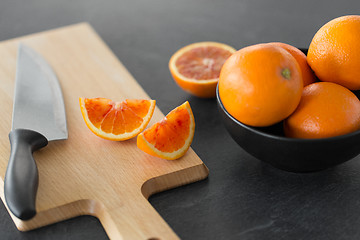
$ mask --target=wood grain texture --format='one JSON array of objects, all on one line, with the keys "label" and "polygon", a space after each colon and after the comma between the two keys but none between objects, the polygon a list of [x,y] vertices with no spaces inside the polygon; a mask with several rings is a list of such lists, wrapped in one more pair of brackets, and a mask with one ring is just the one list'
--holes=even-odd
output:
[{"label": "wood grain texture", "polygon": [[[92,215],[98,217],[110,239],[178,239],[178,237],[150,204],[147,199],[151,194],[206,178],[209,170],[191,148],[182,159],[174,161],[163,160],[148,155],[137,148],[135,138],[124,142],[114,142],[102,139],[94,135],[86,126],[82,118],[78,101],[78,97],[104,97],[119,101],[126,99],[149,99],[149,97],[112,52],[88,24],[82,23],[75,25],[6,41],[0,43],[0,100],[2,104],[0,111],[1,115],[0,122],[0,195],[5,204],[3,193],[3,181],[10,152],[8,134],[11,128],[11,121],[17,48],[19,42],[29,45],[43,56],[53,68],[59,79],[63,92],[67,116],[69,140],[50,142],[48,146],[34,154],[39,171],[39,186],[36,205],[38,213],[34,218],[28,221],[22,221],[10,214],[19,230],[26,231],[80,215]],[[163,114],[157,107],[149,126],[162,118]]]}]

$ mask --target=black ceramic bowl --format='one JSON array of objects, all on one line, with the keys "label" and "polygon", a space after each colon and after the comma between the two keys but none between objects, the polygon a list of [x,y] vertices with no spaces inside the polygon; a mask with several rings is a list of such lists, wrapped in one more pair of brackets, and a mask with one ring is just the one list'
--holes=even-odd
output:
[{"label": "black ceramic bowl", "polygon": [[282,123],[277,124],[270,127],[252,127],[244,124],[237,120],[228,113],[222,104],[217,86],[216,93],[219,110],[226,128],[234,140],[247,152],[255,157],[276,167],[287,171],[296,172],[308,172],[322,170],[340,164],[353,158],[360,153],[360,131],[340,136],[320,139],[297,139],[285,137],[283,133]]}]

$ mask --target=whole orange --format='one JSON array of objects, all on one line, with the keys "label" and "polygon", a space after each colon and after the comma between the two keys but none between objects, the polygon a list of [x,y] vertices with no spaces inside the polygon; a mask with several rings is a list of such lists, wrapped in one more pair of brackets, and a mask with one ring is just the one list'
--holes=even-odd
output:
[{"label": "whole orange", "polygon": [[358,130],[360,127],[360,102],[356,96],[348,89],[338,84],[327,82],[318,82],[309,85],[304,88],[299,105],[293,114],[284,121],[284,131],[286,136],[297,138],[323,138],[332,137],[349,133]]},{"label": "whole orange", "polygon": [[302,51],[295,47],[291,45],[285,43],[277,42],[271,42],[273,43],[269,43],[283,48],[286,50],[295,58],[299,65],[301,70],[304,86],[306,86],[317,81],[317,79],[314,73],[308,64],[306,56]]},{"label": "whole orange", "polygon": [[236,119],[245,124],[253,126],[268,126],[278,122],[289,116],[295,109],[299,103],[303,86],[300,67],[294,57],[288,52],[280,47],[267,44],[258,44],[241,49],[228,58],[221,70],[219,80],[219,96],[226,110]]},{"label": "whole orange", "polygon": [[334,82],[353,90],[360,90],[360,16],[356,15],[351,15],[349,16],[345,16],[334,19],[327,23],[319,29],[313,38],[309,47],[307,58],[309,64],[317,76],[321,81]]}]

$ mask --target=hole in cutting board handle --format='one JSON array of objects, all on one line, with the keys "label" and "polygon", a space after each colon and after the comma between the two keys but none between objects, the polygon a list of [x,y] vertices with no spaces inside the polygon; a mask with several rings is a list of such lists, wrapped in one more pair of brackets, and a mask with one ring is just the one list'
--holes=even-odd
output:
[{"label": "hole in cutting board handle", "polygon": [[160,240],[162,239],[156,238],[149,238],[146,240]]}]

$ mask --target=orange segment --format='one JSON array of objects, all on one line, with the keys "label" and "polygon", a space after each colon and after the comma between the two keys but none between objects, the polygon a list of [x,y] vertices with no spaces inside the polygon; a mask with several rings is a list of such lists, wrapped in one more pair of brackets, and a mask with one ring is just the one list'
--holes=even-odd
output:
[{"label": "orange segment", "polygon": [[184,155],[189,148],[193,139],[195,128],[195,123],[193,114],[189,104],[186,100],[186,102],[173,110],[159,122],[154,124],[154,125],[138,135],[137,140],[137,144],[138,148],[147,153],[154,156],[169,160],[177,159]]},{"label": "orange segment", "polygon": [[126,100],[122,102],[115,102],[109,99],[103,98],[94,98],[90,99],[86,98],[79,98],[81,112],[85,122],[89,129],[98,136],[109,140],[120,141],[129,139],[136,136],[142,131],[143,131],[149,122],[153,114],[155,107],[155,100]]},{"label": "orange segment", "polygon": [[[84,102],[85,104],[84,109],[86,109],[87,115],[88,118],[90,122],[92,122],[95,128],[99,128],[101,124],[101,123],[106,116],[106,114],[110,111],[112,107],[111,100],[102,98],[95,99],[97,100],[88,99]],[[82,106],[81,100],[80,98],[80,103]]]},{"label": "orange segment", "polygon": [[169,68],[172,75],[177,84],[184,90],[196,96],[206,98],[215,96],[216,87],[219,77],[220,71],[224,63],[236,50],[233,48],[225,44],[214,42],[201,42],[195,43],[186,46],[174,53],[169,62]]}]

